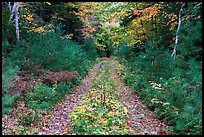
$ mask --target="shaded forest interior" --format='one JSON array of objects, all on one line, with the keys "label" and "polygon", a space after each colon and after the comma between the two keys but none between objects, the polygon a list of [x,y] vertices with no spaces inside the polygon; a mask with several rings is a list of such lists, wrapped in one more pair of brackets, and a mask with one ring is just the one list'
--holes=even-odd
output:
[{"label": "shaded forest interior", "polygon": [[160,120],[168,124],[170,133],[178,135],[182,134],[195,135],[202,135],[202,17],[202,2],[2,2],[2,112],[4,116],[13,114],[13,108],[24,107],[28,109],[18,115],[22,126],[15,127],[16,130],[8,130],[6,134],[24,134],[25,128],[30,127],[38,117],[37,113],[47,112],[50,108],[68,94],[83,80],[90,70],[96,63],[100,62],[100,58],[105,60],[114,59],[118,61],[116,70],[119,75],[126,85],[130,87],[140,98],[147,106],[149,110],[154,111]]}]

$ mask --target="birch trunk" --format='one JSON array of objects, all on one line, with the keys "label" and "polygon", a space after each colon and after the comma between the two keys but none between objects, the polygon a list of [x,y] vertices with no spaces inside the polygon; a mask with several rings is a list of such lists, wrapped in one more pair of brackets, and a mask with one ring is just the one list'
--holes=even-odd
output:
[{"label": "birch trunk", "polygon": [[11,12],[11,3],[9,2],[8,4],[10,12]]},{"label": "birch trunk", "polygon": [[10,1],[8,5],[9,6],[10,14],[11,14],[9,20],[9,22],[11,22],[14,16],[15,13],[15,20],[16,34],[16,38],[19,43],[19,32],[18,19],[18,15],[19,3],[18,2],[14,2],[13,6],[12,7]]},{"label": "birch trunk", "polygon": [[16,6],[18,2],[14,2],[12,9],[11,8],[11,4],[9,2],[9,7],[11,14],[9,19],[9,23],[13,18],[14,14],[16,10]]},{"label": "birch trunk", "polygon": [[16,7],[15,16],[16,30],[16,36],[18,43],[19,41],[19,32],[18,19],[18,11],[19,5],[17,1],[16,3]]},{"label": "birch trunk", "polygon": [[178,43],[178,33],[181,25],[182,15],[181,17],[183,9],[183,8],[185,4],[186,3],[183,3],[179,12],[179,20],[177,29],[176,33],[176,37],[175,44],[173,51],[171,55],[173,58],[174,61],[176,57],[176,47]]}]

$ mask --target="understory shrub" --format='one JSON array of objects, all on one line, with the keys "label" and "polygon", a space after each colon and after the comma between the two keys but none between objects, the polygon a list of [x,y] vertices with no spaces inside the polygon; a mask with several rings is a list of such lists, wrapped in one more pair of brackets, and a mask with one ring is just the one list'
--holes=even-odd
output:
[{"label": "understory shrub", "polygon": [[75,79],[72,80],[68,82],[65,81],[61,82],[57,82],[52,85],[52,87],[49,87],[48,85],[41,83],[43,84],[36,84],[33,91],[30,91],[25,94],[22,99],[23,99],[28,107],[35,111],[40,109],[44,110],[48,110],[53,104],[61,100],[64,96],[64,95],[68,94],[71,90],[72,89],[78,84],[79,80]]},{"label": "understory shrub", "polygon": [[9,60],[4,59],[6,60],[2,61],[2,67],[3,65],[2,70],[2,93],[4,94],[8,93],[9,88],[13,86],[13,82],[10,80],[16,78],[18,77],[16,73],[19,69],[20,68],[16,65],[17,66],[13,66],[13,62],[9,62],[11,61]]},{"label": "understory shrub", "polygon": [[15,100],[20,96],[17,94],[10,95],[9,93],[9,89],[14,85],[12,81],[11,80],[11,79],[16,78],[17,78],[17,74],[16,73],[19,69],[19,67],[18,66],[14,66],[12,65],[13,63],[5,59],[2,62],[2,67],[3,65],[2,70],[2,113],[4,114],[8,114],[13,106],[15,102]]},{"label": "understory shrub", "polygon": [[98,57],[96,46],[94,43],[94,38],[92,37],[87,37],[82,45],[81,45],[83,50],[87,52],[89,54],[88,58],[90,59],[88,60],[92,60]]},{"label": "understory shrub", "polygon": [[29,70],[33,71],[39,68],[49,70],[54,72],[63,71],[75,71],[79,72],[82,76],[84,76],[94,62],[96,57],[97,56],[93,55],[94,51],[93,51],[86,49],[84,45],[83,46],[75,43],[66,38],[61,37],[61,33],[57,33],[50,31],[52,32],[46,33],[30,33],[27,40],[24,40],[20,41],[19,48],[15,48],[10,54],[12,60],[16,60],[16,64],[23,70]]},{"label": "understory shrub", "polygon": [[202,74],[201,76],[202,69],[201,62],[197,61],[193,58],[186,61],[184,61],[182,55],[178,56],[174,62],[171,59],[170,53],[164,50],[155,50],[150,49],[147,53],[141,53],[138,57],[134,56],[128,59],[121,61],[123,65],[127,67],[129,70],[123,71],[121,75],[127,85],[128,85],[138,93],[143,102],[147,104],[148,108],[156,112],[159,118],[169,124],[170,128],[171,134],[202,134]]},{"label": "understory shrub", "polygon": [[[55,93],[51,90],[53,89],[43,84],[38,84],[34,86],[34,91],[32,92],[33,91],[27,92],[24,96],[24,100],[26,103],[29,109],[30,108],[34,110],[38,110],[41,106],[41,103],[42,105],[44,101],[51,101],[49,100],[53,101],[52,100],[55,95]],[[46,107],[45,108],[46,110]]]},{"label": "understory shrub", "polygon": [[19,95],[18,94],[14,95],[11,96],[7,94],[3,94],[2,97],[2,114],[9,114],[11,110],[15,103],[15,100],[19,98]]},{"label": "understory shrub", "polygon": [[[24,101],[27,108],[37,113],[38,110],[43,110],[47,111],[55,103],[59,101],[75,87],[82,79],[84,77],[95,62],[97,56],[96,53],[96,49],[88,47],[91,42],[84,43],[87,45],[80,45],[66,38],[62,37],[60,30],[56,33],[51,31],[46,33],[40,33],[28,32],[27,38],[21,39],[19,43],[15,45],[10,44],[9,46],[6,40],[3,44],[5,48],[2,54],[6,54],[8,47],[12,47],[12,51],[11,49],[6,57],[6,63],[3,62],[2,85],[2,94],[3,92],[2,101],[2,108],[3,114],[7,114],[11,109],[14,105],[15,101],[19,96],[14,94],[14,96],[8,95],[8,89],[14,85],[10,80],[17,77],[16,72],[19,71],[26,71],[33,78],[40,75],[36,75],[37,70],[43,70],[44,73],[50,71],[54,73],[57,72],[74,72],[78,75],[69,81],[65,80],[49,84],[46,82],[34,85],[34,88],[28,90],[31,91],[26,91],[24,95],[20,96],[20,99]],[[23,113],[19,118],[21,119],[21,123],[26,124],[30,124],[33,122],[29,117],[34,115],[30,112],[29,115]]]}]

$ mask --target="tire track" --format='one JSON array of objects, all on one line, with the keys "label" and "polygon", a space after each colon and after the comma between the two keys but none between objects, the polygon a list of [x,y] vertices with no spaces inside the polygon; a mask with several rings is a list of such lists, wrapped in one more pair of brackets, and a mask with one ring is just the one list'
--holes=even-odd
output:
[{"label": "tire track", "polygon": [[132,118],[130,122],[131,128],[136,131],[138,131],[138,127],[139,128],[143,131],[139,133],[135,132],[135,134],[152,135],[166,135],[167,133],[168,126],[164,123],[157,119],[155,114],[151,111],[147,109],[147,107],[143,104],[141,102],[139,98],[136,93],[131,92],[130,88],[124,84],[120,77],[117,73],[115,69],[115,60],[113,59],[110,63],[110,64],[112,68],[112,74],[111,76],[116,85],[118,85],[118,90],[120,98],[121,103],[128,108],[128,115]]},{"label": "tire track", "polygon": [[47,122],[46,124],[42,125],[41,130],[38,134],[39,135],[62,135],[68,132],[69,132],[70,123],[66,121],[70,119],[69,118],[70,114],[72,113],[75,106],[82,98],[82,96],[88,92],[91,87],[91,82],[96,75],[101,65],[101,63],[98,63],[93,66],[93,67],[89,72],[88,74],[82,82],[81,84],[74,88],[73,93],[73,94],[66,95],[64,99],[60,102],[62,103],[57,103],[55,109],[54,107],[52,115],[49,118],[45,119]]}]

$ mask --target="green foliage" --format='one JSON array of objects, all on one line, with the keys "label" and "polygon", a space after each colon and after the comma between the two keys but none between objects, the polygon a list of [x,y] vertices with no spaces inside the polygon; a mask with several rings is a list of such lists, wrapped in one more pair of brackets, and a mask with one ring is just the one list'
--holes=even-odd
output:
[{"label": "green foliage", "polygon": [[19,98],[19,95],[17,94],[12,96],[7,94],[3,94],[2,97],[2,114],[9,114],[11,110],[15,103],[15,100]]},{"label": "green foliage", "polygon": [[13,86],[13,82],[9,81],[13,78],[17,78],[16,72],[20,69],[19,68],[18,66],[13,67],[15,66],[12,66],[12,62],[11,62],[8,60],[4,60],[2,63],[3,66],[2,71],[2,93],[4,94],[8,93],[8,89]]},{"label": "green foliage", "polygon": [[51,106],[50,103],[51,102],[43,101],[39,106],[40,109],[43,110],[45,109],[46,110],[45,108],[49,108]]},{"label": "green foliage", "polygon": [[182,28],[181,26],[180,37],[180,41],[181,41],[179,45],[178,46],[178,50],[180,55],[182,55],[185,60],[187,60],[193,57],[200,61],[202,60],[202,23],[201,21],[197,21],[194,25],[190,20],[189,22],[184,24]]},{"label": "green foliage", "polygon": [[75,43],[69,40],[64,38],[60,38],[61,36],[60,34],[56,34],[53,32],[49,32],[51,33],[43,34],[31,34],[28,39],[29,41],[22,40],[19,46],[23,48],[16,48],[10,55],[12,60],[18,60],[17,64],[24,70],[35,70],[36,68],[40,68],[47,69],[51,71],[76,71],[80,72],[83,77],[91,66],[90,56],[93,56],[92,61],[96,57],[91,54],[94,53],[90,50],[85,50],[82,46]]},{"label": "green foliage", "polygon": [[[68,92],[77,84],[78,84],[76,81],[78,80],[73,80],[69,82],[58,82],[60,83],[56,84],[56,88],[55,92],[60,93],[58,94],[64,95],[68,93],[66,92]],[[54,91],[53,87],[52,90]],[[77,83],[74,83],[75,81]]]},{"label": "green foliage", "polygon": [[20,118],[21,124],[25,126],[26,125],[31,125],[34,120],[33,117],[35,116],[35,112],[30,110],[29,110],[24,113],[19,113],[18,117]]},{"label": "green foliage", "polygon": [[[201,123],[202,119],[201,111],[202,105],[201,93],[202,79],[201,73],[202,71],[201,63],[202,58],[201,54],[202,48],[201,49],[202,42],[201,33],[201,21],[197,19],[197,21],[193,20],[188,20],[188,22],[183,22],[181,29],[179,33],[179,43],[177,46],[177,54],[176,61],[172,62],[170,54],[166,49],[162,47],[166,40],[161,38],[162,39],[155,39],[154,35],[148,40],[146,46],[145,44],[143,52],[136,52],[132,50],[128,50],[128,48],[123,45],[119,48],[118,52],[118,56],[123,57],[124,61],[122,61],[124,65],[128,67],[128,71],[125,72],[124,70],[118,69],[119,73],[127,84],[138,93],[138,94],[148,106],[152,110],[156,111],[160,119],[166,121],[170,126],[172,130],[172,134],[185,134],[194,135],[202,133],[202,127]],[[120,49],[126,49],[124,51]]]},{"label": "green foliage", "polygon": [[[65,2],[49,2],[49,4],[45,2],[41,3],[37,2],[34,2],[30,3],[25,3],[25,9],[29,9],[29,12],[38,17],[35,17],[35,20],[37,20],[37,24],[40,26],[41,23],[38,20],[42,20],[42,22],[53,22],[53,26],[54,24],[56,31],[58,28],[57,24],[62,24],[62,29],[64,30],[63,34],[73,34],[73,39],[77,40],[76,39],[76,37],[79,35],[74,31],[77,29],[81,27],[82,25],[82,24],[79,18],[76,14],[73,13],[78,12],[79,7],[79,3]],[[67,12],[68,11],[70,12]]]},{"label": "green foliage", "polygon": [[122,45],[118,46],[118,48],[115,54],[117,56],[119,56],[126,59],[129,59],[134,56],[138,55],[138,52],[142,51],[143,49],[144,51],[144,47],[132,46],[128,46],[127,44],[123,43]]},{"label": "green foliage", "polygon": [[51,106],[59,96],[57,95],[56,91],[52,90],[53,89],[43,84],[37,84],[39,85],[35,85],[33,93],[31,90],[31,92],[27,92],[24,96],[24,98],[23,98],[26,103],[28,107],[34,110],[42,109],[46,109],[45,110]]},{"label": "green foliage", "polygon": [[[15,28],[14,22],[9,22],[10,13],[7,2],[2,2],[2,55],[4,56],[2,76],[2,110],[3,114],[8,114],[18,96],[19,95],[9,95],[9,88],[14,85],[10,80],[16,77],[17,70],[28,70],[34,73],[37,68],[56,72],[61,71],[77,71],[81,75],[69,82],[61,82],[51,85],[40,84],[35,86],[33,91],[28,92],[22,97],[28,107],[34,110],[42,109],[46,110],[57,101],[66,94],[83,78],[94,63],[96,58],[105,56],[109,57],[115,54],[123,61],[120,62],[129,69],[124,69],[121,64],[116,64],[117,68],[119,74],[130,87],[135,90],[152,111],[157,112],[159,118],[165,121],[171,126],[172,134],[202,134],[202,102],[202,78],[201,74],[202,70],[202,13],[202,3],[196,2],[187,2],[183,11],[181,27],[179,31],[179,37],[176,60],[172,62],[171,54],[168,50],[175,44],[173,40],[175,36],[178,22],[178,15],[182,2],[170,3],[161,2],[157,3],[142,3],[144,2],[131,3],[127,2],[123,3],[97,3],[45,2],[22,3],[19,12],[20,43],[16,43]],[[97,122],[98,118],[90,117],[78,108],[71,117],[71,120],[78,120],[75,124],[75,133],[84,132],[82,133],[107,134]],[[104,94],[105,91],[115,86],[102,78],[99,81],[95,80],[95,90],[100,94]],[[83,39],[77,31],[83,26],[94,30],[85,32],[87,36],[81,45],[71,41],[67,37],[61,37],[65,34],[73,35],[72,39],[79,41]],[[94,100],[90,98],[82,101],[89,105],[81,108],[87,111],[91,108],[101,105],[99,100]],[[105,115],[100,117],[102,122],[103,126],[108,126],[113,125],[112,121],[117,121],[119,117],[109,117]],[[32,123],[33,112],[29,112],[20,116],[22,123],[26,125]],[[107,109],[115,109],[105,104],[106,108],[98,110],[92,113],[106,114]],[[44,31],[37,33],[32,32],[37,27],[42,27]],[[107,26],[107,24],[121,23],[119,27]],[[99,125],[95,127],[89,126],[95,122]],[[108,70],[103,70],[102,74],[108,73]],[[107,95],[108,98],[113,101],[111,97]],[[122,134],[120,131],[114,134]],[[45,28],[42,25],[50,26]],[[46,24],[46,22],[51,22],[51,24]],[[91,121],[86,121],[88,117]]]},{"label": "green foliage", "polygon": [[[10,13],[9,9],[7,5],[7,2],[6,5],[5,3],[3,7],[2,5],[2,40],[5,41],[9,41],[7,42],[11,43],[15,41],[16,34],[15,36],[15,26],[10,22],[9,21]],[[4,49],[5,50],[10,50],[5,47],[4,48]],[[10,48],[9,46],[8,48]]]},{"label": "green foliage", "polygon": [[52,105],[58,101],[60,101],[64,96],[65,95],[71,91],[71,89],[75,87],[78,83],[78,81],[76,80],[72,80],[69,82],[63,82],[55,83],[52,87],[52,88],[44,84],[38,84],[34,86],[34,90],[32,91],[27,92],[23,97],[22,99],[23,99],[28,107],[35,111],[40,109],[43,110],[48,110]]},{"label": "green foliage", "polygon": [[57,94],[53,93],[52,88],[49,87],[43,84],[39,84],[41,85],[35,85],[34,87],[34,91],[32,92],[33,91],[28,92],[24,95],[23,99],[29,108],[33,109],[34,110],[43,109],[47,109],[52,104],[50,103],[48,106],[47,102],[50,102],[54,101],[54,96],[57,96],[55,95]]},{"label": "green foliage", "polygon": [[[127,60],[122,62],[129,68],[127,72],[123,71],[121,75],[128,85],[137,92],[139,96],[143,99],[150,109],[155,110],[160,118],[165,121],[171,126],[172,126],[173,134],[201,134],[201,121],[202,117],[201,113],[202,101],[201,97],[202,87],[201,65],[193,59],[185,63],[179,55],[176,61],[172,63],[169,53],[164,51],[160,52],[156,50],[152,50],[146,54],[142,54],[137,57],[133,57],[127,61]],[[187,64],[186,68],[183,66]],[[179,64],[183,62],[183,65]]]},{"label": "green foliage", "polygon": [[111,68],[107,66],[109,65],[104,61],[102,66],[100,70],[99,71],[99,75],[93,80],[93,84],[92,89],[90,89],[88,94],[88,98],[83,97],[82,102],[81,100],[81,105],[77,106],[71,114],[70,117],[70,121],[75,123],[72,126],[73,134],[81,135],[82,134],[101,135],[105,135],[110,134],[117,135],[132,134],[127,131],[127,130],[125,126],[126,124],[126,119],[128,119],[127,114],[127,108],[120,104],[119,100],[118,99],[119,95],[115,92],[116,88],[113,82],[110,77],[106,77],[110,75],[111,75]]},{"label": "green foliage", "polygon": [[21,135],[25,132],[25,128],[22,126],[16,126],[15,128],[17,131],[19,135]]},{"label": "green foliage", "polygon": [[96,46],[94,44],[94,38],[90,37],[87,37],[84,41],[83,46],[82,44],[82,49],[89,54],[89,59],[92,60],[98,57]]},{"label": "green foliage", "polygon": [[19,97],[18,94],[12,94],[9,92],[9,88],[13,87],[13,82],[11,82],[12,77],[13,78],[17,78],[16,72],[19,70],[19,67],[17,66],[14,67],[12,63],[8,60],[4,59],[2,62],[2,67],[3,65],[2,70],[2,113],[4,114],[8,114],[13,106],[14,106],[15,100]]},{"label": "green foliage", "polygon": [[53,105],[57,102],[61,101],[65,94],[69,93],[69,92],[72,88],[76,86],[77,82],[75,81],[71,81],[67,83],[66,82],[62,82],[53,84],[52,88],[44,84],[38,84],[34,86],[34,90],[32,91],[30,91],[23,95],[21,98],[25,103],[25,105],[30,109],[26,109],[26,113],[19,113],[19,117],[22,125],[31,125],[41,114],[38,113],[38,110],[49,111]]},{"label": "green foliage", "polygon": [[2,54],[3,56],[7,56],[10,51],[12,50],[13,46],[10,45],[12,44],[9,44],[7,40],[3,41],[2,42]]},{"label": "green foliage", "polygon": [[[179,34],[179,43],[177,46],[177,56],[175,61],[173,62],[171,58],[171,53],[168,52],[167,45],[170,45],[168,38],[171,38],[173,33],[176,34],[176,28],[172,24],[169,26],[163,26],[157,30],[157,35],[151,34],[152,32],[148,29],[153,26],[145,28],[148,33],[149,38],[143,48],[140,48],[142,52],[133,50],[133,48],[129,48],[124,45],[120,46],[117,55],[125,60],[121,62],[129,69],[125,71],[118,68],[119,73],[127,84],[133,89],[134,89],[147,105],[150,109],[156,111],[160,119],[166,121],[170,126],[172,130],[172,134],[187,134],[191,135],[202,134],[202,127],[201,123],[202,119],[202,98],[202,87],[202,78],[201,74],[202,70],[202,57],[201,53],[202,49],[201,47],[202,39],[201,24],[202,24],[200,12],[200,7],[199,3],[189,3],[187,10],[187,21],[183,20]],[[174,12],[166,10],[175,5],[170,4],[162,7],[163,11]],[[165,19],[160,20],[160,23],[169,21]],[[137,19],[136,17],[132,22],[134,24]],[[171,35],[167,36],[167,32],[171,32]],[[179,2],[175,6],[179,7]],[[175,30],[171,31],[173,27],[174,29]],[[196,8],[199,11],[195,11]]]}]

